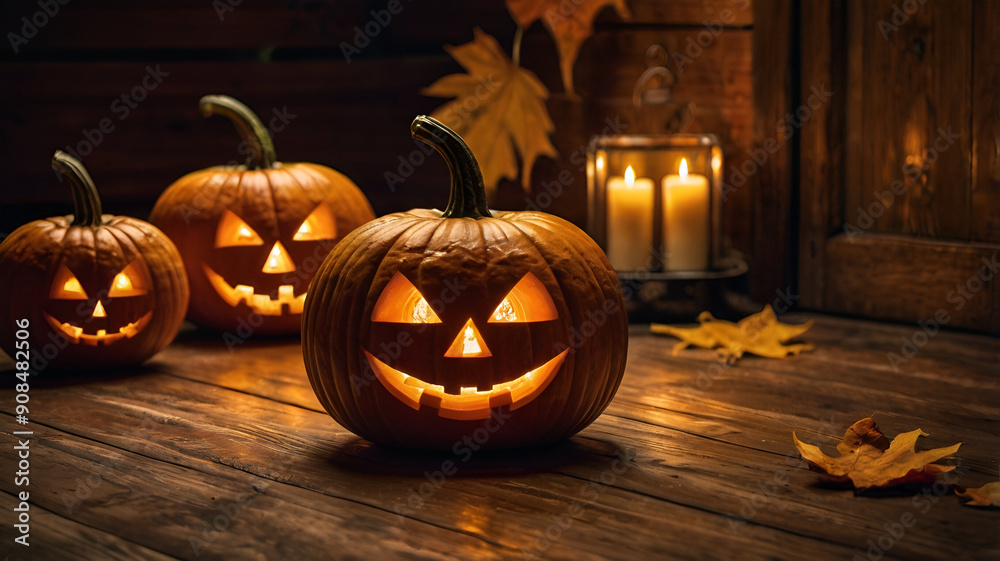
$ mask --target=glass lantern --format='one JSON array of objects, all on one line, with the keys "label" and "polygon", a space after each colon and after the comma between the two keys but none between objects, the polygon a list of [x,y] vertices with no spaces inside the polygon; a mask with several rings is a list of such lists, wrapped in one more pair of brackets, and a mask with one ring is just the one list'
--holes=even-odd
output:
[{"label": "glass lantern", "polygon": [[588,206],[588,232],[604,249],[613,267],[620,272],[668,272],[696,274],[718,270],[723,267],[722,218],[722,150],[717,137],[709,134],[663,134],[659,135],[627,135],[592,138],[587,151]]}]

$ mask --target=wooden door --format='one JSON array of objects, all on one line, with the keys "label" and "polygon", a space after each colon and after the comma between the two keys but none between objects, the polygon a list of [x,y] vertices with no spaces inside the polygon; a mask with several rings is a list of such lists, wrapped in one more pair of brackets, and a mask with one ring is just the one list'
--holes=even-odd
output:
[{"label": "wooden door", "polygon": [[[800,223],[799,288],[803,307],[862,316],[1000,332],[1000,282],[995,277],[1000,261],[1000,1],[934,2],[923,0],[886,0],[854,2],[827,0],[801,4],[801,105],[810,109],[802,128],[800,160]],[[817,89],[833,92],[824,103],[814,103]]]}]

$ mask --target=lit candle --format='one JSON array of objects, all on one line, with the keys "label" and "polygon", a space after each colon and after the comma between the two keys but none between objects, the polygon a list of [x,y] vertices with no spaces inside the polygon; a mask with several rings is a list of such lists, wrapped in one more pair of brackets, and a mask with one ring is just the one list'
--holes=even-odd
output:
[{"label": "lit candle", "polygon": [[646,262],[652,242],[653,220],[653,180],[648,178],[635,178],[633,169],[629,165],[623,177],[610,177],[607,184],[607,255],[610,263],[616,270],[629,271],[641,269],[647,266]]},{"label": "lit candle", "polygon": [[709,227],[709,184],[706,176],[698,174],[688,174],[686,159],[682,159],[679,168],[679,175],[668,175],[662,180],[663,193],[664,239],[667,270],[704,270],[708,269]]}]

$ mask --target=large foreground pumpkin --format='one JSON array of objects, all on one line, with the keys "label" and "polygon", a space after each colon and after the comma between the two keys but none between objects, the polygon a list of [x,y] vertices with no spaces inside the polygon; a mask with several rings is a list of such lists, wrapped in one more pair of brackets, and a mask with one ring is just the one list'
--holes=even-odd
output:
[{"label": "large foreground pumpkin", "polygon": [[452,174],[451,197],[447,210],[416,210],[388,215],[355,230],[328,256],[313,281],[303,315],[303,352],[310,381],[322,405],[344,427],[374,442],[395,446],[459,450],[534,445],[572,436],[597,418],[614,396],[625,367],[627,347],[627,318],[616,274],[597,245],[579,229],[564,220],[539,212],[490,212],[486,205],[480,168],[463,140],[436,120],[419,116],[410,128],[414,137],[433,146],[448,162]]},{"label": "large foreground pumpkin", "polygon": [[[75,215],[36,220],[17,229],[0,243],[0,346],[12,357],[23,362],[28,355],[33,368],[108,368],[141,363],[171,342],[180,329],[188,301],[188,286],[180,256],[171,241],[155,227],[139,219],[103,214],[100,199],[91,178],[80,162],[58,150],[52,160],[53,168],[69,180],[75,203]],[[20,321],[27,339],[17,336],[15,322]]]},{"label": "large foreground pumpkin", "polygon": [[231,119],[245,141],[241,152],[249,154],[246,165],[219,166],[187,174],[169,186],[157,201],[149,220],[169,235],[180,251],[189,275],[191,300],[188,316],[195,323],[221,331],[263,334],[298,333],[301,322],[301,312],[310,280],[327,253],[349,232],[375,216],[361,190],[347,177],[331,168],[311,163],[278,162],[270,135],[257,116],[242,103],[227,96],[203,96],[199,105],[204,115],[220,114]]}]

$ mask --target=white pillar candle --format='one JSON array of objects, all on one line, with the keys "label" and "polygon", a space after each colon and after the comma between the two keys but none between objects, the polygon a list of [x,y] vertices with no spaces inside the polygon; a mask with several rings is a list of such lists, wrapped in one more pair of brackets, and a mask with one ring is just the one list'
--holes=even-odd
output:
[{"label": "white pillar candle", "polygon": [[607,183],[607,255],[610,263],[616,270],[632,271],[644,268],[653,240],[653,195],[654,181],[649,178],[635,178],[633,168],[629,165],[623,177],[610,177]]},{"label": "white pillar candle", "polygon": [[686,159],[682,159],[679,168],[679,174],[665,176],[662,182],[663,194],[664,240],[667,270],[707,270],[709,262],[709,184],[706,176],[698,174],[688,174]]}]

